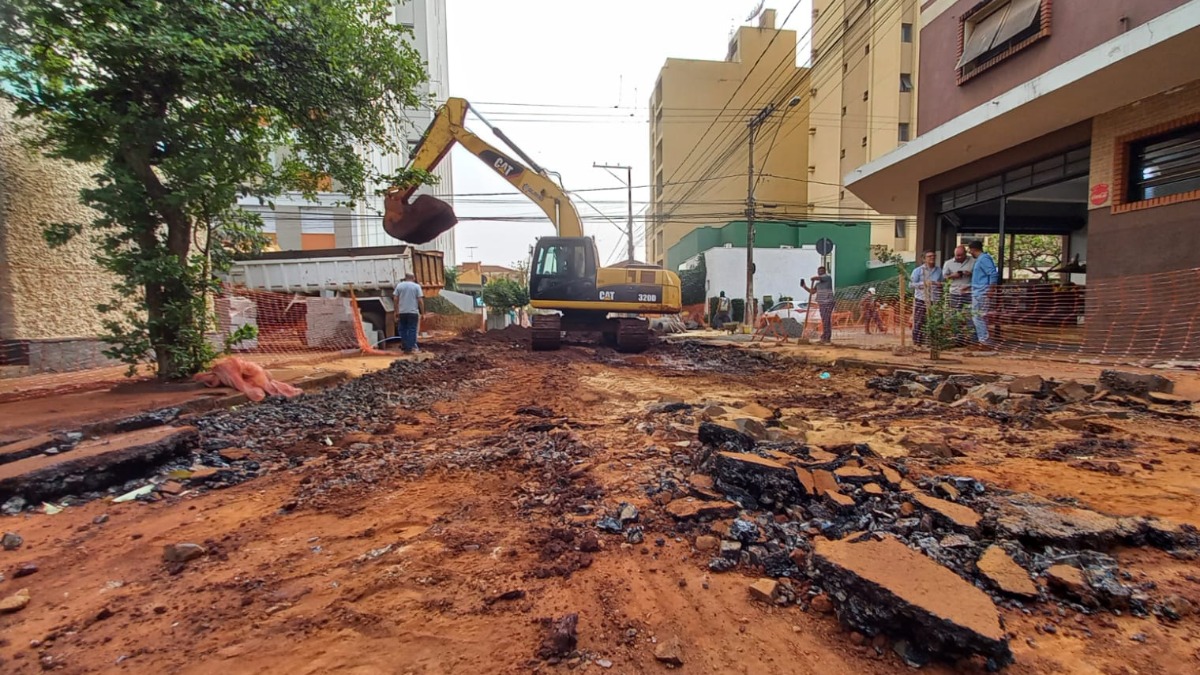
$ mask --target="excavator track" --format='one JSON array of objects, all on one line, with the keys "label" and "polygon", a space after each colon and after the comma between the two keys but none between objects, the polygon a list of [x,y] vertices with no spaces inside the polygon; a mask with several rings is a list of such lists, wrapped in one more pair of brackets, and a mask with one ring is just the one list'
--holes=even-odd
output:
[{"label": "excavator track", "polygon": [[639,318],[622,318],[614,320],[617,322],[616,337],[616,347],[618,351],[625,353],[638,353],[646,350],[649,345],[650,337],[649,322]]},{"label": "excavator track", "polygon": [[561,327],[561,316],[556,314],[537,314],[532,317],[532,334],[531,347],[533,351],[551,351],[560,349],[562,332]]}]

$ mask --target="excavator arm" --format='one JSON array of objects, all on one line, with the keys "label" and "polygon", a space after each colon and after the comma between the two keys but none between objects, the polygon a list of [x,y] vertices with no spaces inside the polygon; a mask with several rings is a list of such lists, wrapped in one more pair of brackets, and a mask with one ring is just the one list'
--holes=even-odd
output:
[{"label": "excavator arm", "polygon": [[[450,98],[439,109],[433,121],[414,150],[409,165],[410,169],[433,170],[457,143],[479,158],[541,208],[555,226],[560,237],[584,237],[578,211],[562,189],[547,176],[543,170],[514,144],[497,128],[489,126],[496,135],[507,143],[529,166],[521,163],[465,128],[465,118],[471,104],[461,98]],[[418,187],[389,188],[385,197],[384,229],[390,236],[416,244],[427,243],[454,226],[458,221],[449,205],[428,195],[422,195],[408,203]]]}]

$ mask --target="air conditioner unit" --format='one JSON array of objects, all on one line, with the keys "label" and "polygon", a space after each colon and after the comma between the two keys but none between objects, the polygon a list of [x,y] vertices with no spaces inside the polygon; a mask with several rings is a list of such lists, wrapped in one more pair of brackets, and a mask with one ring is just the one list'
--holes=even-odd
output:
[{"label": "air conditioner unit", "polygon": [[725,243],[724,245],[723,243],[723,248],[729,249],[733,248],[733,247],[732,243]]}]

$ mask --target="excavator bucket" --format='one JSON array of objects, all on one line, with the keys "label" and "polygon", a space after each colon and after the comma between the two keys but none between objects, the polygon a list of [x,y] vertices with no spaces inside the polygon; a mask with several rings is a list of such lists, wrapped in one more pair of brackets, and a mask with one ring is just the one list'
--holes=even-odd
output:
[{"label": "excavator bucket", "polygon": [[394,192],[385,196],[385,209],[383,225],[386,232],[393,237],[414,244],[428,243],[444,232],[454,227],[458,220],[451,206],[443,201],[428,195],[418,195],[411,204],[405,202],[403,192]]}]

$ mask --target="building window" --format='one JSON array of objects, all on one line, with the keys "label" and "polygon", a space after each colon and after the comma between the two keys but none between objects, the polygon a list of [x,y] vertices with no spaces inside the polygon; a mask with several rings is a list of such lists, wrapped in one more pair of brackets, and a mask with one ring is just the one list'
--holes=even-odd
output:
[{"label": "building window", "polygon": [[661,196],[663,194],[664,184],[663,174],[660,169],[656,177],[656,196]]},{"label": "building window", "polygon": [[903,219],[895,219],[894,224],[894,237],[897,239],[907,239],[907,221]]},{"label": "building window", "polygon": [[867,147],[868,139],[867,135],[861,138],[861,146],[863,147]]},{"label": "building window", "polygon": [[870,52],[870,44],[869,42],[864,46],[865,54],[869,54]]},{"label": "building window", "polygon": [[911,135],[909,123],[899,123],[898,128],[898,142],[909,142]]},{"label": "building window", "polygon": [[840,152],[840,156],[843,160],[846,156],[846,152],[845,148],[842,148]]},{"label": "building window", "polygon": [[913,24],[909,23],[901,23],[901,39],[903,43],[913,43]]},{"label": "building window", "polygon": [[869,100],[869,91],[864,91],[863,93],[862,100],[865,101]]},{"label": "building window", "polygon": [[849,73],[848,72],[848,62],[844,62],[843,65],[843,74]]},{"label": "building window", "polygon": [[1127,148],[1127,184],[1122,203],[1134,203],[1173,197],[1173,201],[1200,198],[1200,123],[1193,123],[1169,131],[1129,142]]},{"label": "building window", "polygon": [[956,66],[959,85],[1050,34],[1050,0],[994,0],[980,5],[976,10],[967,13],[960,19],[961,49]]},{"label": "building window", "polygon": [[900,73],[900,92],[904,93],[913,92],[913,83],[911,74],[907,73]]},{"label": "building window", "polygon": [[841,110],[841,114],[844,118],[847,114],[847,107],[843,106]]}]

